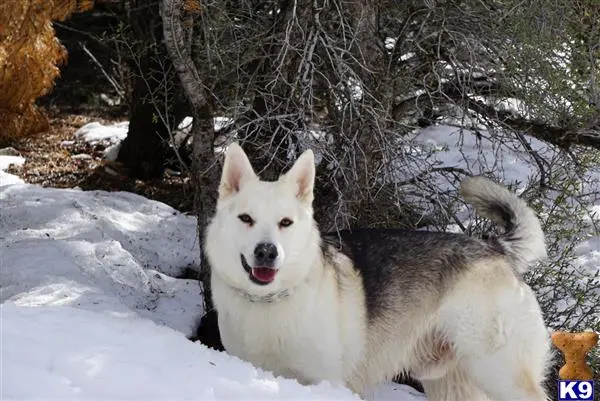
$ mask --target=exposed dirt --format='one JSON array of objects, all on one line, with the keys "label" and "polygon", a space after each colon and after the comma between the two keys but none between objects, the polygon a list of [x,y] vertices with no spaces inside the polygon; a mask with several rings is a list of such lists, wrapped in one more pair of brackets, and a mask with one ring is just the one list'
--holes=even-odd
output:
[{"label": "exposed dirt", "polygon": [[27,182],[47,187],[68,188],[78,187],[85,190],[128,191],[165,203],[183,212],[191,212],[193,203],[193,192],[186,176],[166,173],[161,180],[141,181],[130,177],[120,163],[103,160],[103,152],[107,144],[103,143],[91,145],[73,135],[77,129],[89,122],[97,121],[106,125],[124,120],[109,119],[98,116],[75,114],[63,114],[55,113],[51,119],[50,130],[31,137],[18,139],[9,144],[27,159],[22,166],[11,166],[7,172],[18,176]]}]

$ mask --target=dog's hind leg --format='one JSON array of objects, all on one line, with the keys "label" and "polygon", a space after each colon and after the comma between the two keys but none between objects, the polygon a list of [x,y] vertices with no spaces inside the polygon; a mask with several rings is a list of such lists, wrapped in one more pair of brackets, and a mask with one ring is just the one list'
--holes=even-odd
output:
[{"label": "dog's hind leg", "polygon": [[433,379],[427,379],[421,380],[428,401],[488,401],[489,399],[485,393],[479,389],[470,377],[465,372],[462,366],[458,364],[447,370],[445,376]]},{"label": "dog's hind leg", "polygon": [[453,344],[456,355],[467,376],[494,401],[544,401],[548,399],[543,388],[543,384],[550,353],[549,336],[544,324],[542,314],[532,291],[522,283],[501,283],[497,280],[495,286],[488,283],[471,283],[452,294],[444,305],[440,314],[448,340]]},{"label": "dog's hind leg", "polygon": [[464,355],[462,362],[466,375],[494,401],[547,401],[548,398],[543,387],[543,365],[532,359],[527,360],[518,356],[519,351],[515,345],[511,344],[495,353],[484,355]]}]

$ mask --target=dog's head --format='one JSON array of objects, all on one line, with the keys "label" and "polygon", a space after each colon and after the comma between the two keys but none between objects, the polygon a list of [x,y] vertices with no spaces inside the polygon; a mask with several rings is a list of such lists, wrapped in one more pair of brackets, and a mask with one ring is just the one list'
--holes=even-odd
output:
[{"label": "dog's head", "polygon": [[313,217],[312,203],[315,174],[314,155],[309,149],[301,155],[289,171],[273,182],[261,181],[254,171],[246,155],[240,146],[235,143],[229,146],[225,159],[220,183],[217,210],[207,229],[205,250],[213,271],[233,286],[255,294],[263,294],[294,286],[306,277],[318,254],[319,236]]}]

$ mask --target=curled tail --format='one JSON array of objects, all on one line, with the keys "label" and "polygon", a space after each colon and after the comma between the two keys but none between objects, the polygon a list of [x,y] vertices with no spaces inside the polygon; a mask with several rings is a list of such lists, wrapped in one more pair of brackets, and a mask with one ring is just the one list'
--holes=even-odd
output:
[{"label": "curled tail", "polygon": [[462,195],[468,203],[472,204],[480,215],[503,227],[504,231],[498,240],[509,256],[516,260],[515,269],[521,274],[526,272],[531,264],[546,257],[547,253],[544,235],[539,220],[534,212],[525,201],[504,187],[484,177],[471,177],[462,181],[460,190]]}]

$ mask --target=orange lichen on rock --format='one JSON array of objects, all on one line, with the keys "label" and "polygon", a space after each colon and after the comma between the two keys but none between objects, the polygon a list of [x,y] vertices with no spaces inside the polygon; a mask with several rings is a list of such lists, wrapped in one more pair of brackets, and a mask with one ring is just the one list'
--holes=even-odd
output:
[{"label": "orange lichen on rock", "polygon": [[48,121],[43,112],[36,107],[35,100],[46,94],[53,88],[54,82],[60,73],[58,66],[66,60],[66,50],[55,37],[52,21],[63,20],[75,12],[80,12],[92,8],[94,0],[3,0],[0,5],[0,140],[39,132],[47,127]]},{"label": "orange lichen on rock", "polygon": [[592,348],[598,343],[598,334],[594,332],[585,332],[573,333],[558,331],[551,334],[553,344],[564,354],[565,363],[559,371],[560,378],[564,380],[593,380],[593,373],[586,361],[587,355]]}]

